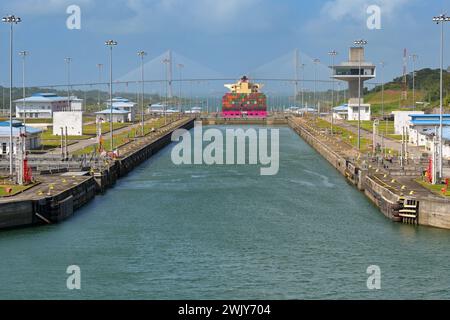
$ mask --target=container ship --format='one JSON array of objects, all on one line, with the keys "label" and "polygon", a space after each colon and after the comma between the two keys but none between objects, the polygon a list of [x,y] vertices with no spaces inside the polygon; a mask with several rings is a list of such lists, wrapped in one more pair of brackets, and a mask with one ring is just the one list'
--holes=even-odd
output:
[{"label": "container ship", "polygon": [[223,96],[222,103],[222,117],[227,118],[237,118],[244,117],[263,118],[267,117],[267,106],[265,94],[261,93],[260,89],[264,86],[260,84],[251,83],[247,77],[243,76],[236,84],[225,84],[225,87],[231,90]]}]

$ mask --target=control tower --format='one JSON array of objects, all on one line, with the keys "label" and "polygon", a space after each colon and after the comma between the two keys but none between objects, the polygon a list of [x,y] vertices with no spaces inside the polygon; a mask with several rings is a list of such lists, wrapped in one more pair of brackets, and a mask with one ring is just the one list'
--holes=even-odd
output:
[{"label": "control tower", "polygon": [[[362,121],[371,119],[371,113],[370,104],[364,104],[363,94],[364,82],[365,81],[372,79],[376,77],[376,66],[369,62],[365,62],[364,57],[364,47],[351,47],[349,51],[349,60],[340,64],[335,66],[330,66],[333,70],[333,78],[337,80],[347,81],[349,89],[348,94],[349,99],[348,104],[348,120],[358,120],[358,109],[360,106],[360,118]],[[361,102],[358,101],[359,81],[361,86]]]}]

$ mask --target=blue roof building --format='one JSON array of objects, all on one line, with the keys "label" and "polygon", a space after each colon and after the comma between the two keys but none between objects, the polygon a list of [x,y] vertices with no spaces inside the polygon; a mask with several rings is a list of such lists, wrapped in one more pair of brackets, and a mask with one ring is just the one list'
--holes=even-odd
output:
[{"label": "blue roof building", "polygon": [[53,118],[53,112],[64,111],[69,111],[69,102],[67,97],[62,97],[57,95],[53,93],[36,93],[28,97],[15,100],[14,102],[16,105],[16,117],[23,118]]},{"label": "blue roof building", "polygon": [[[40,135],[42,133],[42,129],[34,128],[29,126],[25,126],[19,121],[13,120],[12,130],[13,142],[13,146],[14,154],[16,151],[16,146],[17,138],[22,134],[26,132],[26,148],[27,150],[39,148],[41,146]],[[10,129],[10,125],[9,120],[5,122],[0,122],[0,155],[9,154],[9,145]]]},{"label": "blue roof building", "polygon": [[101,111],[95,113],[98,121],[110,122],[109,121],[112,113],[112,122],[119,122],[124,123],[122,122],[127,122],[129,118],[129,111],[123,110],[116,108],[108,108]]},{"label": "blue roof building", "polygon": [[[438,114],[412,114],[410,115],[411,119],[411,122],[413,126],[439,126],[440,124],[440,115]],[[443,117],[443,125],[446,126],[450,125],[450,114],[444,114]]]}]

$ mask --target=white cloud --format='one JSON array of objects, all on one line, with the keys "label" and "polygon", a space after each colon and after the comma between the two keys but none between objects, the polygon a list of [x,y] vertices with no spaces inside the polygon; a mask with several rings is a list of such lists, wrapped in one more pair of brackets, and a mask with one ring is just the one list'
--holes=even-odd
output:
[{"label": "white cloud", "polygon": [[357,20],[364,20],[367,16],[366,9],[371,5],[378,5],[381,9],[381,13],[382,17],[390,17],[399,9],[411,1],[412,0],[333,0],[325,3],[320,13],[324,14],[337,21],[343,20],[345,18],[351,18]]},{"label": "white cloud", "polygon": [[131,33],[156,30],[179,28],[185,30],[195,28],[200,29],[206,33],[221,31],[234,27],[255,29],[267,26],[267,16],[261,5],[265,0],[192,0],[188,1],[184,0],[120,0],[120,4],[115,3],[114,7],[116,10],[122,8],[123,16],[113,21],[105,14],[100,17],[96,17],[96,21],[92,22],[96,29],[113,31],[123,33]]}]

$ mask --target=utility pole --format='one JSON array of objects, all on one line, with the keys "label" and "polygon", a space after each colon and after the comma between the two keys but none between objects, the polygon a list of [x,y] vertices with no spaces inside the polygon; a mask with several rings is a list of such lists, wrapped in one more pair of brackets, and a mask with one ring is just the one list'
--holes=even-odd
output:
[{"label": "utility pole", "polygon": [[359,77],[358,84],[358,135],[357,144],[358,150],[361,150],[361,72],[362,58],[361,54],[364,47],[367,43],[367,41],[365,40],[356,40],[354,43],[360,48],[359,53],[359,62],[358,79]]},{"label": "utility pole", "polygon": [[413,65],[413,71],[412,75],[413,85],[413,105],[414,111],[416,108],[415,89],[415,83],[416,65],[416,61],[418,57],[418,55],[416,54],[411,54],[410,57],[412,59]]},{"label": "utility pole", "polygon": [[317,111],[317,115],[319,118],[319,111],[316,97],[317,91],[317,66],[320,61],[319,59],[314,59],[313,61],[315,66],[314,71],[314,104]]},{"label": "utility pole", "polygon": [[142,98],[141,104],[142,102],[141,119],[142,131],[142,135],[143,137],[145,133],[144,126],[144,96],[145,92],[144,75],[144,57],[148,54],[144,51],[140,51],[139,50],[138,55],[141,59],[141,73],[142,93]]},{"label": "utility pole", "polygon": [[387,131],[388,123],[387,119],[385,119],[384,108],[384,71],[385,63],[383,60],[381,63],[380,61],[381,71],[381,82],[382,80],[381,89],[381,106],[382,120],[385,120],[385,131],[384,134],[382,131],[382,142],[381,144],[384,149],[384,154],[385,158],[387,155],[387,151],[385,145],[385,134],[387,137]]},{"label": "utility pole", "polygon": [[298,49],[295,49],[294,54],[294,74],[295,78],[294,87],[294,106],[297,106],[298,86],[298,72],[299,64],[298,53]]},{"label": "utility pole", "polygon": [[331,57],[332,63],[331,67],[332,73],[332,96],[331,115],[331,135],[333,135],[333,124],[334,120],[333,117],[334,99],[335,82],[334,79],[334,67],[335,69],[334,63],[334,59],[337,54],[339,53],[334,50],[333,50],[328,53]]},{"label": "utility pole", "polygon": [[[98,64],[97,65],[99,72],[99,85],[101,85],[102,79],[102,72],[103,64],[100,63]],[[98,108],[100,111],[100,106],[101,102],[100,93],[101,90],[99,88],[98,93],[98,101],[97,106],[98,104]]]},{"label": "utility pole", "polygon": [[13,154],[14,152],[13,147],[13,143],[12,114],[13,110],[12,101],[13,74],[13,26],[16,24],[21,22],[21,18],[13,15],[8,15],[10,16],[3,17],[2,22],[11,24],[10,25],[10,82],[10,87],[9,102],[10,106],[9,115],[9,125],[10,129],[9,146],[9,160],[10,178],[13,179]]},{"label": "utility pole", "polygon": [[70,64],[73,58],[67,57],[64,59],[67,65],[67,110],[65,111],[71,111],[70,94],[71,96],[70,89]]},{"label": "utility pole", "polygon": [[441,34],[440,43],[441,47],[440,52],[440,109],[439,132],[439,148],[438,167],[439,173],[438,172],[439,183],[442,179],[443,175],[443,153],[442,155],[443,149],[443,112],[443,70],[444,48],[444,23],[450,21],[450,17],[449,17],[444,14],[440,14],[442,15],[432,18],[437,24],[441,24]]},{"label": "utility pole", "polygon": [[179,108],[178,112],[180,113],[181,112],[182,102],[182,70],[184,67],[184,65],[182,64],[177,64],[177,66],[179,70],[179,82],[180,80],[179,87],[179,99],[178,97],[179,103]]},{"label": "utility pole", "polygon": [[113,87],[112,89],[113,81],[113,47],[117,45],[117,41],[113,40],[106,40],[105,45],[109,47],[110,51],[110,80],[109,93],[110,97],[109,101],[110,105],[109,104],[110,110],[110,120],[109,118],[110,126],[110,151],[112,152],[114,151],[113,138],[113,101],[112,97]]},{"label": "utility pole", "polygon": [[[26,105],[25,101],[26,95],[25,80],[25,76],[26,56],[30,53],[27,51],[21,51],[20,50],[19,55],[22,56],[22,77],[23,97],[23,102],[22,106],[23,112],[23,121],[25,129],[25,135],[26,133],[26,109],[25,111]],[[18,116],[17,114],[16,117]]]},{"label": "utility pole", "polygon": [[[301,79],[302,77],[301,84],[301,94],[302,108],[305,108],[304,99],[304,72],[305,64],[302,63],[301,66],[302,71],[301,74]],[[305,111],[307,114],[307,109]]]}]

